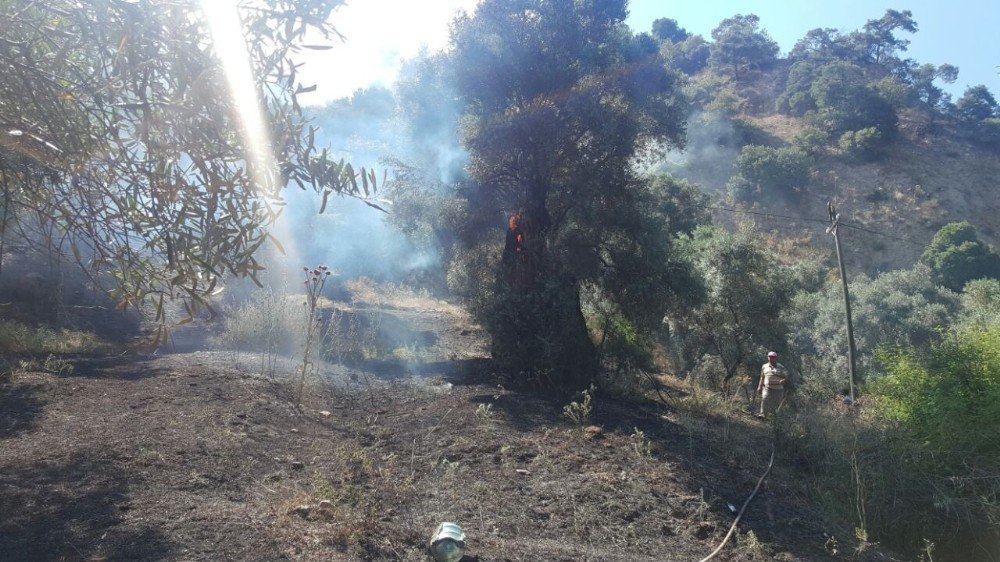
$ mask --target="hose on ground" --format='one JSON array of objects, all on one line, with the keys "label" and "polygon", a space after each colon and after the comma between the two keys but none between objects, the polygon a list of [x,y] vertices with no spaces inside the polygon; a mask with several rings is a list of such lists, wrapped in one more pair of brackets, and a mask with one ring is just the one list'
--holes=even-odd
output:
[{"label": "hose on ground", "polygon": [[755,496],[758,492],[764,480],[772,469],[776,450],[776,446],[772,444],[772,449],[769,462],[766,469],[759,479],[754,489],[744,503],[726,535],[722,541],[713,552],[699,562],[706,562],[714,558],[724,547],[728,542],[734,533],[746,509]]}]

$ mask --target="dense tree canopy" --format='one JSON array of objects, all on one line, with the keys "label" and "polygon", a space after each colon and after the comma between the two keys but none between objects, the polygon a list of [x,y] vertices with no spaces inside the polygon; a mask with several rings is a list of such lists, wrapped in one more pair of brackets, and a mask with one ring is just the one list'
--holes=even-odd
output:
[{"label": "dense tree canopy", "polygon": [[995,98],[985,85],[978,85],[976,86],[968,87],[962,96],[956,101],[956,106],[959,116],[964,119],[971,121],[979,121],[1000,115],[998,111],[1000,108]]},{"label": "dense tree canopy", "polygon": [[715,41],[711,46],[710,64],[721,72],[738,79],[748,70],[767,67],[776,60],[779,50],[777,43],[763,30],[759,29],[759,17],[753,14],[745,15],[739,14],[724,20],[710,33]]},{"label": "dense tree canopy", "polygon": [[84,3],[57,0],[49,2],[0,2],[0,69],[0,178],[3,184],[6,236],[17,226],[25,243],[38,238],[27,230],[34,225],[60,234],[48,246],[72,255],[96,279],[113,279],[114,294],[122,306],[178,296],[201,303],[225,274],[253,277],[261,268],[255,252],[271,239],[268,228],[282,210],[281,189],[290,182],[325,193],[340,192],[359,193],[371,183],[317,149],[299,111],[297,95],[307,90],[295,80],[294,56],[308,30],[328,35],[334,31],[326,22],[338,1],[263,0],[241,3],[239,9],[217,8],[209,16],[195,0],[136,2],[105,0]]},{"label": "dense tree canopy", "polygon": [[[687,222],[673,223],[674,210],[659,203],[664,195],[635,174],[634,159],[652,145],[680,145],[685,109],[679,95],[676,76],[667,71],[652,37],[632,34],[624,24],[626,2],[546,2],[535,0],[486,0],[472,13],[456,20],[453,33],[452,73],[464,108],[464,142],[470,153],[470,182],[460,192],[465,211],[457,220],[463,249],[452,265],[451,278],[468,280],[481,317],[493,335],[495,354],[500,358],[523,357],[528,361],[511,365],[513,370],[544,372],[558,380],[585,379],[594,374],[595,357],[580,310],[580,290],[584,285],[594,287],[630,320],[646,325],[659,319],[689,278],[685,264],[671,257],[671,235]],[[507,244],[507,255],[500,257],[502,210],[519,238]],[[468,273],[487,255],[487,269]],[[501,260],[508,275],[495,275]]]},{"label": "dense tree canopy", "polygon": [[[875,373],[875,354],[885,346],[919,346],[938,339],[940,328],[948,326],[957,313],[959,301],[955,293],[936,284],[928,267],[919,265],[912,269],[892,271],[874,277],[860,276],[851,281],[850,289],[858,365],[863,373]],[[838,282],[817,293],[799,293],[787,313],[787,321],[792,328],[791,346],[798,354],[811,357],[810,371],[815,378],[831,388],[847,388],[847,340],[842,290]]]},{"label": "dense tree canopy", "polygon": [[707,66],[710,55],[710,45],[701,35],[693,35],[678,43],[664,42],[661,51],[666,61],[674,68],[682,72],[689,74],[697,73]]},{"label": "dense tree canopy", "polygon": [[673,43],[677,43],[686,40],[690,35],[684,28],[680,27],[676,20],[668,18],[660,18],[652,22],[652,33],[654,37],[661,41],[669,41]]},{"label": "dense tree canopy", "polygon": [[854,32],[847,37],[847,42],[858,57],[860,62],[866,62],[891,68],[903,63],[897,57],[898,52],[905,52],[909,44],[909,40],[897,37],[897,32],[902,31],[914,33],[919,29],[910,10],[899,10],[888,9],[882,18],[867,21],[862,30]]},{"label": "dense tree canopy", "polygon": [[959,291],[971,280],[983,278],[1000,278],[1000,255],[991,247],[978,238],[975,228],[967,222],[948,223],[937,232],[921,257],[921,262],[929,266],[941,283],[955,291]]},{"label": "dense tree canopy", "polygon": [[683,352],[689,359],[700,360],[705,353],[719,358],[725,371],[724,380],[728,381],[741,372],[754,373],[769,349],[785,352],[788,329],[781,312],[787,307],[795,288],[789,267],[777,262],[774,255],[764,247],[762,239],[746,226],[734,235],[717,228],[702,227],[686,246],[693,255],[706,286],[707,296],[704,304],[695,308],[685,318],[691,329],[684,339]]}]

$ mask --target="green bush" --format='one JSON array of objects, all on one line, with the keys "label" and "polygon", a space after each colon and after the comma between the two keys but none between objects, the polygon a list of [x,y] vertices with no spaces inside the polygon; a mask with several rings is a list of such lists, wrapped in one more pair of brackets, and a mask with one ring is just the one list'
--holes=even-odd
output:
[{"label": "green bush", "polygon": [[[913,269],[892,271],[874,277],[858,276],[850,283],[858,368],[862,376],[877,376],[879,372],[875,351],[884,346],[920,346],[940,339],[940,330],[952,324],[959,310],[959,298],[955,293],[935,283],[931,272],[925,265],[917,265]],[[804,376],[815,379],[809,383],[817,394],[809,399],[824,400],[847,387],[847,341],[842,290],[839,282],[830,283],[822,292],[797,294],[784,314],[785,320],[792,329],[792,347],[807,363],[803,368]]]},{"label": "green bush", "polygon": [[967,282],[981,278],[1000,278],[1000,255],[990,246],[978,239],[976,229],[969,223],[964,221],[946,224],[937,232],[921,257],[921,262],[927,264],[941,283],[955,291],[960,291]]},{"label": "green bush", "polygon": [[[1000,478],[995,477],[1000,461],[1000,355],[1000,321],[995,315],[988,325],[962,327],[945,334],[939,343],[881,349],[879,360],[883,373],[862,388],[860,407],[852,411],[829,398],[804,405],[799,395],[807,390],[809,379],[796,395],[797,406],[778,429],[783,443],[787,443],[786,455],[808,460],[810,485],[814,489],[815,500],[832,519],[853,520],[872,538],[915,558],[925,538],[940,547],[941,560],[990,560],[977,552],[999,552],[996,521],[1000,520]],[[968,542],[975,535],[977,545]]]},{"label": "green bush", "polygon": [[938,522],[928,527],[940,527],[942,523],[956,523],[966,526],[979,525],[981,520],[997,521],[1000,516],[1000,504],[995,500],[1000,494],[1000,479],[996,475],[996,467],[1000,465],[1000,372],[1000,320],[996,318],[987,326],[970,326],[951,333],[941,342],[924,352],[908,349],[883,354],[881,361],[887,372],[868,388],[875,398],[877,412],[898,426],[901,431],[896,445],[909,470],[925,478],[927,492],[913,492],[924,502],[923,511]]},{"label": "green bush", "polygon": [[994,279],[977,279],[966,284],[962,292],[961,301],[962,308],[960,318],[961,324],[984,326],[1000,317],[1000,280]]},{"label": "green bush", "polygon": [[757,186],[752,183],[741,175],[732,176],[727,182],[726,187],[727,192],[733,200],[743,203],[752,203],[758,194]]},{"label": "green bush", "polygon": [[808,154],[798,147],[775,148],[749,144],[742,149],[737,159],[737,166],[741,176],[764,193],[772,193],[785,194],[793,189],[805,186],[809,182],[810,162]]},{"label": "green bush", "polygon": [[797,61],[791,67],[787,76],[786,89],[776,98],[775,105],[776,110],[789,115],[802,116],[808,112],[817,109],[815,101],[810,93],[810,86],[816,79],[818,68],[814,61]]},{"label": "green bush", "polygon": [[652,366],[652,342],[648,336],[636,329],[634,325],[626,319],[621,317],[611,317],[607,321],[603,335],[604,339],[599,350],[603,356],[612,361],[617,369],[632,367],[644,369]]},{"label": "green bush", "polygon": [[912,434],[915,445],[927,452],[927,460],[932,466],[958,468],[963,466],[984,468],[1000,466],[1000,406],[1000,321],[995,319],[989,326],[969,327],[951,334],[924,354],[908,349],[882,354],[879,361],[885,366],[885,374],[870,385],[870,390],[878,400],[878,410],[886,417],[899,423]]},{"label": "green bush", "polygon": [[712,99],[705,107],[710,111],[720,113],[728,117],[733,117],[740,114],[745,110],[747,103],[747,99],[739,94],[735,88],[727,85],[718,89]]},{"label": "green bush", "polygon": [[863,161],[871,161],[878,158],[884,143],[884,136],[878,128],[874,127],[869,127],[855,131],[849,131],[844,133],[840,138],[838,143],[839,147],[846,156]]},{"label": "green bush", "polygon": [[795,276],[789,267],[778,263],[775,254],[767,247],[765,238],[746,226],[733,235],[715,227],[700,227],[690,241],[685,242],[685,249],[690,252],[703,279],[708,298],[699,306],[693,308],[683,319],[687,329],[686,337],[679,341],[682,357],[705,361],[706,357],[717,357],[723,366],[723,380],[728,381],[742,373],[755,373],[768,350],[785,351],[788,329],[779,313],[788,303],[794,291]]},{"label": "green bush", "polygon": [[830,134],[826,131],[822,129],[814,127],[806,127],[803,131],[796,136],[793,143],[799,148],[809,154],[815,154],[821,151],[829,145],[830,141]]}]

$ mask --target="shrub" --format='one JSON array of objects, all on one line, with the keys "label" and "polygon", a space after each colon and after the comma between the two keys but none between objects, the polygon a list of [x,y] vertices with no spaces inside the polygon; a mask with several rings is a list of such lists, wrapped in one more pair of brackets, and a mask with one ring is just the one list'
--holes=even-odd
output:
[{"label": "shrub", "polygon": [[[875,351],[884,346],[919,346],[939,339],[941,328],[949,326],[955,318],[959,307],[958,295],[934,282],[932,273],[926,266],[918,265],[912,269],[887,272],[873,278],[858,276],[850,284],[858,367],[861,375],[878,375]],[[847,341],[841,284],[836,281],[817,293],[800,293],[793,298],[791,305],[785,312],[785,320],[792,329],[792,348],[804,357],[803,373],[805,377],[813,379],[808,385],[818,401],[826,399],[847,387]]]},{"label": "shrub", "polygon": [[1,320],[0,325],[0,354],[40,354],[81,353],[109,350],[108,344],[102,341],[94,333],[67,329],[55,329],[43,326],[32,326],[9,320]]},{"label": "shrub", "polygon": [[830,134],[825,130],[815,127],[807,127],[794,138],[794,145],[809,154],[815,154],[821,151],[829,145],[830,141]]},{"label": "shrub", "polygon": [[809,180],[810,166],[810,160],[808,154],[798,147],[774,148],[756,145],[748,145],[742,149],[737,159],[737,166],[742,177],[765,193],[785,193],[807,184]]},{"label": "shrub", "polygon": [[747,105],[747,99],[739,94],[732,86],[722,86],[715,94],[711,101],[707,104],[706,108],[710,111],[717,112],[729,117],[733,117],[743,112]]},{"label": "shrub", "polygon": [[921,528],[916,529],[921,535],[935,538],[943,536],[938,529],[957,526],[968,529],[983,525],[982,521],[998,521],[1000,506],[995,500],[1000,494],[1000,479],[996,475],[996,467],[1000,465],[1000,360],[1000,321],[995,318],[989,326],[967,327],[951,333],[943,341],[926,351],[906,349],[883,354],[881,361],[886,367],[886,374],[869,386],[876,399],[876,411],[898,427],[895,456],[912,476],[916,476],[922,485],[903,491],[912,507],[906,511],[923,514]]},{"label": "shrub", "polygon": [[874,127],[869,127],[855,131],[850,131],[846,132],[840,137],[838,145],[845,155],[858,160],[865,161],[869,161],[877,159],[884,144],[884,136],[878,128]]},{"label": "shrub", "polygon": [[1000,316],[1000,280],[994,279],[977,279],[965,284],[961,298],[962,309],[960,317],[962,324],[985,326]]},{"label": "shrub", "polygon": [[915,445],[927,452],[927,460],[935,469],[949,463],[954,470],[966,466],[968,470],[1000,466],[1000,413],[1000,321],[995,319],[989,326],[969,327],[950,334],[940,343],[932,346],[927,354],[908,349],[885,353],[880,357],[886,373],[870,385],[870,390],[878,399],[878,409],[881,414],[898,423],[913,435]]},{"label": "shrub", "polygon": [[946,286],[956,291],[961,290],[966,283],[974,279],[1000,277],[1000,255],[990,246],[979,240],[975,228],[969,223],[964,221],[946,224],[937,232],[921,257],[921,262],[929,266],[938,280]]},{"label": "shrub", "polygon": [[593,408],[593,397],[596,391],[596,387],[592,385],[587,389],[579,393],[581,399],[579,402],[573,401],[566,405],[563,410],[563,415],[572,421],[578,428],[582,429],[590,420]]}]

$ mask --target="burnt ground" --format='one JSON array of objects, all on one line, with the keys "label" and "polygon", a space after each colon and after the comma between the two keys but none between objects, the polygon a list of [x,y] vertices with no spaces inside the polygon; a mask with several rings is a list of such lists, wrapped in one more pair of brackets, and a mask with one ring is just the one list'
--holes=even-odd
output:
[{"label": "burnt ground", "polygon": [[[331,368],[322,382],[312,382],[301,410],[293,406],[295,386],[287,376],[263,377],[251,372],[253,360],[218,351],[76,359],[72,373],[19,372],[0,387],[0,560],[278,560],[426,560],[425,543],[437,523],[451,520],[463,526],[469,538],[468,560],[700,560],[722,539],[734,517],[727,505],[740,506],[766,465],[769,448],[768,430],[749,417],[740,423],[670,409],[667,405],[631,403],[597,396],[592,421],[601,431],[583,432],[561,413],[572,394],[502,389],[481,353],[481,333],[450,321],[449,311],[424,315],[422,329],[438,330],[432,344],[448,357],[412,363],[386,361]],[[746,514],[737,537],[716,560],[855,560],[850,530],[826,525],[795,479],[797,467],[779,456],[773,473]],[[889,559],[871,548],[860,559]],[[278,373],[292,373],[294,362],[279,363]]]}]

